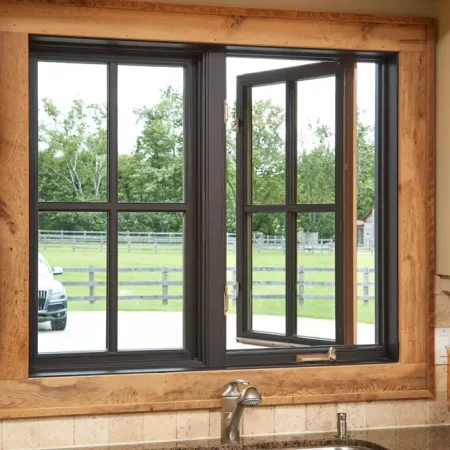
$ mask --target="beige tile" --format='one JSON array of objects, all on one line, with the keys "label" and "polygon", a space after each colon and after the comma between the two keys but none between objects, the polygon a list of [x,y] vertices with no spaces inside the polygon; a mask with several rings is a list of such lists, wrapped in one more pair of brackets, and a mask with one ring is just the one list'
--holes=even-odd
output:
[{"label": "beige tile", "polygon": [[407,400],[397,402],[397,422],[398,426],[404,426],[427,425],[427,400]]},{"label": "beige tile", "polygon": [[397,403],[390,401],[386,401],[382,402],[367,402],[367,428],[390,427],[397,426]]},{"label": "beige tile", "polygon": [[305,431],[306,427],[306,405],[291,405],[289,406],[279,406],[275,407],[274,422],[274,429],[275,433],[300,433]]},{"label": "beige tile", "polygon": [[435,297],[435,327],[438,328],[450,327],[450,298],[444,294],[440,294]]},{"label": "beige tile", "polygon": [[2,422],[2,444],[1,448],[5,450],[16,449],[24,450],[31,449],[38,447],[38,420],[31,419],[29,420],[10,420]]},{"label": "beige tile", "polygon": [[152,413],[144,414],[144,442],[159,441],[166,441],[175,440],[177,431],[176,414],[175,412],[171,413],[162,412],[160,413]]},{"label": "beige tile", "polygon": [[265,435],[274,433],[274,407],[265,407],[258,406],[252,407],[244,408],[243,421],[243,435],[249,436],[250,435]]},{"label": "beige tile", "polygon": [[[337,405],[337,413],[346,413],[347,425],[347,429],[352,430],[366,428],[367,424],[366,403],[362,402],[354,402],[350,403],[341,403]],[[337,426],[337,418],[335,418],[336,428]]]},{"label": "beige tile", "polygon": [[[437,295],[438,295],[444,292],[444,291],[449,292],[450,292],[450,277],[446,276],[435,276],[438,277],[440,279],[440,283],[439,283],[435,281],[435,291]],[[437,292],[436,285],[440,288],[440,292]]]},{"label": "beige tile", "polygon": [[336,424],[337,404],[314,404],[312,405],[306,405],[306,431],[331,431],[336,429]]},{"label": "beige tile", "polygon": [[144,441],[144,414],[121,414],[119,415],[114,415],[110,417],[109,430],[109,443],[136,443]]},{"label": "beige tile", "polygon": [[447,395],[444,391],[436,394],[436,400],[427,400],[427,423],[431,425],[438,424],[450,424],[450,414],[447,403]]},{"label": "beige tile", "polygon": [[184,439],[205,438],[209,436],[209,410],[201,410],[199,411],[181,411],[176,413],[177,431],[177,439]]},{"label": "beige tile", "polygon": [[435,368],[435,376],[436,392],[447,392],[447,365],[436,365]]},{"label": "beige tile", "polygon": [[440,276],[436,275],[435,276],[435,282],[434,289],[435,295],[438,295],[442,293],[442,280]]},{"label": "beige tile", "polygon": [[220,438],[221,432],[221,411],[219,410],[210,410],[209,423],[209,436],[215,438]]},{"label": "beige tile", "polygon": [[84,417],[75,417],[74,428],[74,440],[75,445],[87,445],[106,444],[109,440],[109,416],[92,416]]},{"label": "beige tile", "polygon": [[39,431],[39,447],[49,448],[54,447],[74,446],[74,417],[63,417],[61,418],[40,418],[38,427]]}]

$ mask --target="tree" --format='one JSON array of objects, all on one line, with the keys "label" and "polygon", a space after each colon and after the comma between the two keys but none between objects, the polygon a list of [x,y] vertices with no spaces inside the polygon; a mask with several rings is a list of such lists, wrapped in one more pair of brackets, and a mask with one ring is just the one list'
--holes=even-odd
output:
[{"label": "tree", "polygon": [[82,100],[75,100],[67,114],[62,114],[50,99],[44,99],[43,104],[44,119],[39,125],[39,154],[38,158],[39,182],[39,200],[44,201],[106,201],[106,173],[107,151],[106,106],[95,104],[86,106]]},{"label": "tree", "polygon": [[[66,114],[59,111],[51,100],[44,99],[42,119],[39,128],[39,200],[44,201],[106,201],[106,175],[107,153],[106,105],[86,105],[80,100],[75,100]],[[145,107],[135,111],[136,119],[142,126],[134,147],[118,155],[118,198],[124,202],[183,202],[184,147],[183,94],[169,87],[161,93],[160,100],[151,107]],[[254,204],[276,204],[285,202],[285,119],[283,109],[269,101],[255,101],[252,113],[252,195]],[[335,203],[335,154],[333,134],[328,127],[318,121],[308,125],[304,133],[299,133],[298,148],[298,197],[300,203]],[[367,212],[374,203],[375,187],[375,155],[372,127],[362,124],[358,115],[357,141],[358,149],[357,171],[358,175],[358,217]],[[120,213],[119,231],[151,231],[182,232],[183,215],[179,213]],[[226,130],[226,151],[227,231],[233,234],[236,230],[236,128],[229,124]],[[41,229],[104,229],[104,222],[91,213],[46,213],[41,215]],[[321,238],[334,238],[334,215],[329,213],[299,213],[298,231],[318,232]],[[253,214],[253,231],[269,235],[284,234],[285,218],[283,214],[260,214]],[[231,115],[235,118],[235,107]]]},{"label": "tree", "polygon": [[183,95],[170,87],[161,93],[161,100],[155,105],[149,108],[143,108],[135,111],[138,123],[142,123],[142,132],[137,138],[135,149],[129,154],[123,154],[119,156],[119,174],[118,187],[120,200],[128,202],[183,202],[184,135],[183,116]]},{"label": "tree", "polygon": [[361,122],[359,113],[358,111],[357,132],[357,215],[358,219],[368,212],[375,202],[375,149],[373,133],[374,131],[370,125],[365,125]]}]

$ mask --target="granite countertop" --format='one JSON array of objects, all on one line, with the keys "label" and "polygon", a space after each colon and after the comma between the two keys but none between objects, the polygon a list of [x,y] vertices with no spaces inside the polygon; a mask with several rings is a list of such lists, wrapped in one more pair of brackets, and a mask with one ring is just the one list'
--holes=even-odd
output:
[{"label": "granite countertop", "polygon": [[[202,450],[244,450],[287,449],[309,448],[329,446],[359,446],[373,450],[441,450],[450,449],[450,426],[436,426],[432,427],[396,428],[368,430],[349,432],[349,439],[337,439],[333,433],[302,434],[285,436],[281,435],[243,438],[241,446],[222,445],[218,439],[167,443],[159,443],[128,445],[120,445],[120,450],[175,450],[179,449]],[[97,447],[90,448],[94,450],[110,450],[118,446]],[[84,446],[83,450],[91,449]]]}]

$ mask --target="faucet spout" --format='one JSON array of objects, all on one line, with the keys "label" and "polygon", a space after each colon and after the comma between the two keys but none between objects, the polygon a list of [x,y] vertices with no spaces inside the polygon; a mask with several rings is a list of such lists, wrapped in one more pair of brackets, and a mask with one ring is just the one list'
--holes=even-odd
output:
[{"label": "faucet spout", "polygon": [[[221,399],[222,406],[221,421],[221,442],[227,444],[238,444],[240,440],[240,433],[239,428],[240,420],[245,406],[256,406],[262,401],[260,392],[253,386],[248,386],[248,382],[240,380],[235,380],[225,386]],[[245,385],[247,387],[241,391],[239,390],[238,385]]]}]

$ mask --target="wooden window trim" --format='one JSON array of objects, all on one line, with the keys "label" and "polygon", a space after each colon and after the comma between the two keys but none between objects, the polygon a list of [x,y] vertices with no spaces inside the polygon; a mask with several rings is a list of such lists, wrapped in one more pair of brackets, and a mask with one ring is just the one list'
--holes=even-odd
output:
[{"label": "wooden window trim", "polygon": [[[17,2],[0,0],[0,168],[0,333],[0,413],[0,419],[6,418],[206,408],[218,407],[220,387],[231,378],[245,377],[261,389],[266,405],[433,397],[434,390],[433,353],[434,201],[435,150],[434,145],[434,21],[430,19],[403,18],[341,14],[322,14],[240,9],[159,5],[116,0],[107,8],[101,0],[80,1],[58,0],[51,4],[40,0]],[[391,364],[238,370],[157,374],[140,374],[42,378],[28,379],[28,319],[29,215],[28,68],[28,38],[30,34],[239,45],[398,52],[399,96],[399,154],[398,221],[399,335],[400,363]]]}]

